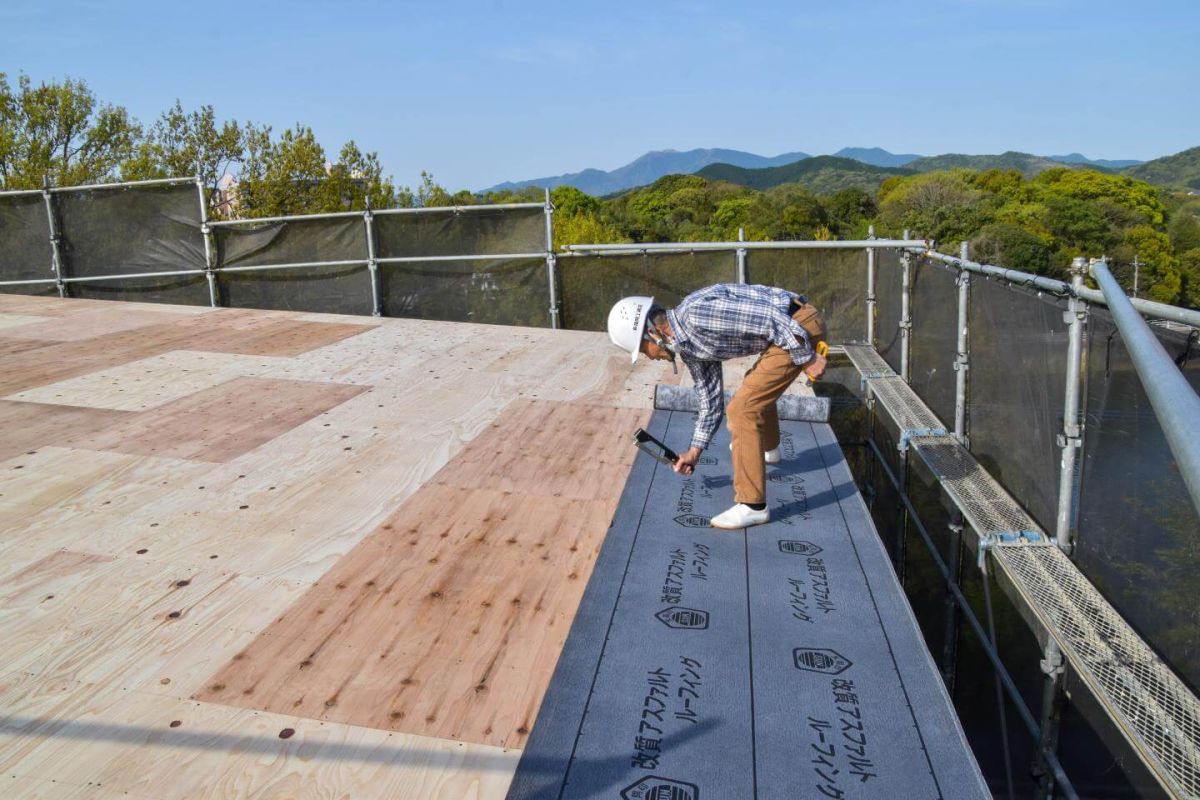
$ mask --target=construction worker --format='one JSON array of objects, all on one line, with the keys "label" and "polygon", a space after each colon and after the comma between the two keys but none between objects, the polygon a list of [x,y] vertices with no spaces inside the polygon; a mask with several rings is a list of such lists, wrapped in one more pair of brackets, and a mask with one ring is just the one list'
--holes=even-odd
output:
[{"label": "construction worker", "polygon": [[780,438],[776,401],[803,371],[815,382],[825,373],[825,324],[819,312],[804,297],[780,288],[741,284],[719,284],[692,292],[671,310],[655,305],[652,297],[627,297],[615,303],[608,316],[608,331],[613,344],[630,353],[633,364],[641,353],[654,360],[682,359],[693,377],[699,410],[690,446],[673,465],[676,472],[689,476],[720,423],[724,405],[722,361],[754,354],[759,355],[726,409],[732,438],[735,505],[710,520],[713,528],[736,529],[766,523],[771,518],[766,503],[766,463],[778,463]]}]

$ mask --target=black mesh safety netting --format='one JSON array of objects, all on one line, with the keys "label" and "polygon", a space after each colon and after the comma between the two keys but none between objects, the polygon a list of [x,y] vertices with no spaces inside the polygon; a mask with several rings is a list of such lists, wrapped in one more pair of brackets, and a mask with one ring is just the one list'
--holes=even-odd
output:
[{"label": "black mesh safety netting", "polygon": [[[47,210],[42,194],[0,194],[0,281],[41,280],[55,280]],[[10,286],[0,286],[0,292],[21,294],[58,295],[55,283]]]},{"label": "black mesh safety netting", "polygon": [[714,284],[735,282],[737,278],[736,255],[730,251],[700,251],[692,253],[655,253],[630,255],[562,257],[558,261],[561,305],[564,328],[587,330],[605,330],[609,311],[616,301],[626,296],[653,296],[657,304],[670,308],[693,291]]},{"label": "black mesh safety netting", "polygon": [[747,254],[747,279],[750,283],[780,287],[805,296],[821,313],[826,323],[830,344],[865,340],[866,322],[866,253],[860,250],[782,249],[750,249]]},{"label": "black mesh safety netting", "polygon": [[[1200,593],[1200,515],[1193,504],[1160,425],[1109,311],[1092,305],[1089,312],[1086,359],[1085,420],[1075,558],[1080,567],[1131,624],[1155,647],[1193,688],[1200,687],[1200,608],[1195,599]],[[1153,325],[1154,333],[1195,390],[1200,391],[1200,342],[1194,329]]]},{"label": "black mesh safety netting", "polygon": [[967,431],[973,456],[1028,511],[1045,531],[1055,531],[1061,451],[1056,440],[1061,431],[1066,375],[1068,335],[1065,300],[996,281],[973,278],[970,291],[969,316],[970,363]]},{"label": "black mesh safety netting", "polygon": [[889,365],[899,374],[901,370],[901,335],[900,331],[902,283],[902,252],[892,249],[876,249],[876,320],[875,333],[877,350]]},{"label": "black mesh safety netting", "polygon": [[539,206],[531,208],[475,210],[465,209],[431,209],[414,213],[410,211],[377,211],[374,215],[376,254],[378,258],[401,258],[435,256],[507,255],[527,255],[546,252],[545,208]]},{"label": "black mesh safety netting", "polygon": [[104,299],[207,305],[210,299],[204,274],[205,262],[204,238],[201,229],[201,197],[195,183],[187,183],[140,186],[100,186],[53,192],[52,199],[59,227],[64,277],[68,279],[155,272],[187,272],[195,274],[141,278],[111,279],[68,283],[68,296]]},{"label": "black mesh safety netting", "polygon": [[214,229],[217,267],[221,269],[321,262],[357,262],[279,269],[222,271],[218,273],[219,303],[226,306],[353,314],[371,314],[373,310],[371,279],[366,263],[368,254],[365,221],[361,215],[330,218],[296,218],[288,221],[218,227]]},{"label": "black mesh safety netting", "polygon": [[910,348],[910,385],[950,431],[954,428],[956,379],[954,367],[957,345],[958,271],[927,258],[914,258],[911,276],[911,306],[912,322]]},{"label": "black mesh safety netting", "polygon": [[379,268],[381,300],[385,316],[537,327],[550,327],[550,303],[548,269],[544,258],[528,259],[472,259],[468,260],[382,264]]}]

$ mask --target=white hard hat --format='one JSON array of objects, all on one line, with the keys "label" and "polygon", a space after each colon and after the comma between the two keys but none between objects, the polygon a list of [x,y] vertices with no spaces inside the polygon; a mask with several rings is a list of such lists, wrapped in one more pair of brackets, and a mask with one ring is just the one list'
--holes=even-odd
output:
[{"label": "white hard hat", "polygon": [[631,353],[631,363],[636,362],[645,330],[645,322],[653,303],[653,297],[634,296],[621,299],[611,309],[608,318],[607,326],[611,341],[620,348]]}]

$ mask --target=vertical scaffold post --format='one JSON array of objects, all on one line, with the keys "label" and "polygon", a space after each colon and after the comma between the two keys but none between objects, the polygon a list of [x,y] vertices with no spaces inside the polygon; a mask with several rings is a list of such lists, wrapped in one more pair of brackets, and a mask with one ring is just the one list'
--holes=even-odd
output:
[{"label": "vertical scaffold post", "polygon": [[[957,335],[954,369],[956,373],[955,398],[955,417],[954,428],[955,436],[963,446],[967,446],[966,429],[967,399],[967,381],[969,366],[969,343],[968,318],[970,275],[965,269],[960,269],[958,278]],[[964,261],[968,260],[969,242],[963,241],[960,246],[960,258]]]},{"label": "vertical scaffold post", "polygon": [[554,209],[548,187],[545,191],[544,208],[545,217],[547,274],[549,293],[549,311],[552,329],[560,329],[560,313],[557,292],[557,260],[553,245],[553,213]]},{"label": "vertical scaffold post", "polygon": [[372,297],[372,316],[378,317],[382,315],[379,287],[379,267],[376,254],[373,214],[368,196],[364,213],[364,220],[368,259],[367,266],[368,266]]},{"label": "vertical scaffold post", "polygon": [[[910,377],[910,344],[912,323],[911,314],[911,282],[912,260],[911,253],[905,249],[901,259],[902,275],[901,300],[901,317],[899,323],[901,335],[901,377],[907,382]],[[908,241],[911,232],[906,228],[903,233],[903,239]]]},{"label": "vertical scaffold post", "polygon": [[[953,697],[956,677],[958,634],[959,629],[958,608],[953,591],[947,587],[944,603],[945,624],[942,659],[942,675],[949,694]],[[955,512],[948,526],[949,531],[948,556],[948,580],[957,586],[961,583],[962,559],[962,536],[965,529],[964,516],[959,512]]]},{"label": "vertical scaffold post", "polygon": [[[956,372],[954,437],[966,448],[968,442],[966,429],[967,393],[967,381],[969,366],[969,297],[970,275],[966,270],[960,270],[957,281],[958,292],[957,307],[956,353],[953,367]],[[956,676],[958,633],[958,607],[948,586],[944,604],[945,614],[945,624],[942,660],[943,677],[949,692],[953,694]],[[949,533],[948,567],[950,581],[957,585],[961,579],[962,549],[962,536],[965,529],[965,520],[961,512],[955,510],[948,525]],[[969,242],[963,241],[960,245],[960,258],[965,262],[969,257]]]},{"label": "vertical scaffold post", "polygon": [[56,286],[60,298],[66,297],[66,285],[63,279],[63,262],[61,254],[60,239],[56,217],[53,197],[49,187],[49,178],[44,180],[42,192],[48,219],[49,242],[51,246],[52,266],[57,282]]},{"label": "vertical scaffold post", "polygon": [[203,239],[205,262],[205,274],[211,307],[217,307],[217,296],[213,256],[214,249],[212,243],[212,231],[210,227],[207,209],[207,193],[203,179],[197,176],[196,183],[198,194],[201,225],[200,229]]},{"label": "vertical scaffold post", "polygon": [[[1060,481],[1054,541],[1068,555],[1073,551],[1073,535],[1078,485],[1077,458],[1082,442],[1083,430],[1080,417],[1080,399],[1083,337],[1088,311],[1087,303],[1077,297],[1087,270],[1087,259],[1080,257],[1073,259],[1071,267],[1072,294],[1064,317],[1069,326],[1064,399],[1063,430],[1058,442],[1061,448]],[[1051,637],[1045,646],[1040,666],[1044,675],[1040,725],[1039,766],[1042,772],[1039,796],[1048,800],[1054,797],[1054,779],[1051,771],[1045,767],[1045,755],[1057,750],[1063,703],[1063,683],[1064,661],[1061,650]]]},{"label": "vertical scaffold post", "polygon": [[[912,323],[911,306],[911,286],[912,256],[910,251],[904,250],[901,257],[902,276],[901,295],[901,317],[899,324],[901,335],[901,376],[906,383],[910,378],[910,343]],[[899,511],[900,518],[895,547],[895,568],[901,587],[905,587],[906,573],[906,557],[907,529],[909,522],[909,512],[906,505],[901,500]],[[907,492],[910,460],[910,447],[904,447],[900,454],[899,463],[899,478],[903,492]],[[907,241],[910,237],[910,230],[904,229],[902,238]]]},{"label": "vertical scaffold post", "polygon": [[[866,310],[867,315],[866,324],[866,342],[871,345],[875,345],[876,299],[876,249],[869,246],[866,250],[867,265]],[[868,239],[875,239],[875,225],[870,225],[868,229]]]},{"label": "vertical scaffold post", "polygon": [[[737,277],[737,282],[743,284],[748,282],[746,265],[747,255],[747,249],[743,247],[739,247],[736,251]],[[740,227],[738,231],[738,242],[745,242],[745,229]]]},{"label": "vertical scaffold post", "polygon": [[1071,266],[1071,283],[1074,294],[1069,299],[1065,320],[1069,326],[1063,414],[1063,430],[1058,442],[1062,450],[1055,536],[1056,544],[1069,555],[1072,550],[1077,476],[1076,472],[1077,454],[1082,442],[1082,426],[1080,418],[1080,396],[1083,332],[1087,319],[1088,307],[1086,302],[1078,298],[1077,293],[1083,286],[1083,281],[1087,268],[1087,260],[1081,257],[1074,259]]}]

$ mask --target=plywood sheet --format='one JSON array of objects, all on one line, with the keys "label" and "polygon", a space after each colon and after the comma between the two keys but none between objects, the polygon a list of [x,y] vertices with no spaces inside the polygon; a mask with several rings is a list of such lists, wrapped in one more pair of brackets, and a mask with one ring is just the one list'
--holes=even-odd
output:
[{"label": "plywood sheet", "polygon": [[206,461],[228,461],[261,445],[364,391],[365,387],[324,383],[238,378],[143,413],[94,435],[68,437],[63,443],[71,447]]},{"label": "plywood sheet", "polygon": [[34,338],[17,340],[0,335],[0,344],[12,343],[0,349],[5,358],[5,370],[0,376],[0,397],[175,350],[187,349],[258,355],[295,356],[370,330],[367,326],[294,320],[285,316],[255,316],[266,312],[225,310],[202,315],[160,315],[167,322],[146,325],[130,330],[119,330],[63,342]]},{"label": "plywood sheet", "polygon": [[134,692],[106,694],[87,684],[51,683],[23,675],[0,676],[0,704],[12,712],[0,722],[0,766],[5,784],[5,796],[54,797],[131,797],[152,800],[240,797],[282,798],[306,797],[405,800],[501,800],[507,788],[518,754],[495,748],[402,734]]},{"label": "plywood sheet", "polygon": [[435,478],[438,483],[457,486],[488,486],[518,493],[565,499],[618,498],[635,451],[632,442],[632,432],[644,422],[645,414],[634,410],[538,401],[524,401],[513,404],[507,412],[496,420],[450,465]]},{"label": "plywood sheet", "polygon": [[46,406],[41,404],[0,400],[0,462],[22,454],[78,436],[91,434],[126,419],[129,415],[125,412],[65,406]]},{"label": "plywood sheet", "polygon": [[17,328],[43,322],[49,319],[50,317],[4,313],[0,315],[0,329],[6,329]]},{"label": "plywood sheet", "polygon": [[206,320],[192,320],[186,326],[191,333],[188,349],[209,350],[256,355],[295,356],[368,331],[368,326],[343,323],[316,322],[294,319],[292,314],[228,309],[218,313],[224,318],[219,326],[208,324]]},{"label": "plywood sheet", "polygon": [[202,351],[174,350],[163,354],[95,371],[88,374],[10,395],[7,399],[129,411],[141,411],[156,407],[239,377],[273,377],[262,374],[281,362],[290,363],[291,359]]},{"label": "plywood sheet", "polygon": [[628,434],[642,422],[643,412],[521,400],[514,405],[328,573],[305,597],[208,683],[197,698],[507,747],[519,747],[527,735],[622,486],[603,477],[611,470],[624,476],[633,453]]},{"label": "plywood sheet", "polygon": [[21,338],[54,341],[76,341],[116,332],[127,331],[176,321],[178,316],[168,311],[154,311],[137,308],[123,308],[118,303],[104,307],[87,310],[70,316],[70,325],[64,325],[61,320],[46,320],[14,327],[0,325],[0,336],[7,338]]},{"label": "plywood sheet", "polygon": [[[446,798],[502,798],[516,757],[483,743],[522,743],[616,501],[600,473],[626,471],[629,431],[643,421],[653,383],[670,369],[644,359],[631,369],[602,334],[478,326],[472,324],[0,296],[0,330],[16,330],[52,318],[45,338],[0,337],[0,558],[0,773],[7,796],[322,796]],[[301,680],[287,675],[288,660],[312,641],[304,610],[324,606],[333,619],[347,598],[370,598],[363,585],[372,573],[386,574],[401,605],[357,608]],[[251,694],[214,703],[188,700],[240,664],[255,684]],[[269,731],[263,747],[238,745],[262,718],[286,722],[305,746],[295,751]],[[204,735],[188,738],[161,722],[164,713],[194,732],[181,709],[203,708]],[[164,318],[129,330],[105,317],[136,311]],[[346,742],[371,742],[369,754],[403,742],[384,757],[338,748]],[[278,664],[242,654],[277,653]],[[308,687],[301,707],[289,689]],[[477,443],[492,456],[463,455]]]}]

